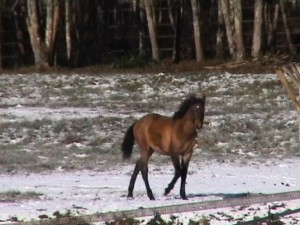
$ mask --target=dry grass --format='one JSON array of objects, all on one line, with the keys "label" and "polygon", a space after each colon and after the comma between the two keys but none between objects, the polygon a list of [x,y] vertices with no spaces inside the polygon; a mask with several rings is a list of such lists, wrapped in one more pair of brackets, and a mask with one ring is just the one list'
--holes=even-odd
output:
[{"label": "dry grass", "polygon": [[34,199],[40,199],[40,197],[44,194],[30,191],[28,192],[23,192],[15,190],[9,190],[11,191],[1,192],[0,193],[0,202],[13,202],[25,200]]},{"label": "dry grass", "polygon": [[[298,155],[296,138],[297,128],[290,118],[286,118],[286,112],[290,115],[291,107],[278,80],[260,79],[244,82],[244,77],[237,75],[233,75],[240,80],[238,85],[229,84],[225,75],[198,73],[185,73],[181,74],[159,76],[137,75],[125,76],[121,74],[93,75],[34,75],[20,76],[11,80],[6,78],[1,82],[0,87],[5,96],[21,101],[26,98],[25,105],[57,109],[64,107],[99,107],[106,109],[105,113],[89,118],[82,117],[76,118],[51,119],[47,117],[33,120],[15,118],[11,115],[5,115],[6,122],[0,124],[0,146],[1,150],[0,171],[27,170],[31,171],[52,170],[58,167],[66,169],[101,169],[121,163],[120,145],[125,131],[137,118],[136,113],[140,116],[153,111],[159,111],[170,115],[175,111],[187,92],[205,92],[208,97],[206,117],[208,124],[199,135],[199,140],[202,157],[196,157],[202,159],[215,157],[237,159],[241,157],[287,157]],[[170,160],[165,158],[154,160],[154,164]],[[12,102],[8,101],[6,105],[2,103],[3,108],[9,107]],[[124,112],[128,113],[119,117],[119,112]],[[25,90],[30,85],[30,91]],[[223,82],[217,81],[223,78]]]}]

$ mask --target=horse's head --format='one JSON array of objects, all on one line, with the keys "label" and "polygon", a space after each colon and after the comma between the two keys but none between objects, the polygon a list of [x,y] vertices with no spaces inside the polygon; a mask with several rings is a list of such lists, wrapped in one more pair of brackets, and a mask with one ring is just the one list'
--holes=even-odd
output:
[{"label": "horse's head", "polygon": [[199,98],[195,97],[195,102],[191,107],[192,114],[194,121],[195,126],[197,130],[199,130],[203,127],[204,121],[205,107],[206,97],[204,94],[203,97]]},{"label": "horse's head", "polygon": [[178,111],[174,113],[173,118],[173,120],[181,119],[182,118],[187,114],[190,120],[191,119],[192,120],[195,126],[196,130],[200,130],[202,127],[204,122],[205,104],[206,98],[204,94],[202,97],[197,97],[196,95],[192,95],[185,99],[180,106]]}]

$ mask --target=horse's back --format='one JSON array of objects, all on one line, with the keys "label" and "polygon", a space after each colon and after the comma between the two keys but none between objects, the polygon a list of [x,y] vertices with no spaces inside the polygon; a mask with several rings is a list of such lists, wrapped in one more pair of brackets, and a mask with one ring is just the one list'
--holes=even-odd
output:
[{"label": "horse's back", "polygon": [[139,132],[137,133],[161,131],[165,129],[165,127],[170,126],[172,126],[172,121],[170,118],[159,114],[153,113],[154,114],[149,114],[143,117],[139,120],[136,122],[135,129],[135,130]]},{"label": "horse's back", "polygon": [[161,115],[154,113],[153,114],[149,114],[143,117],[135,123],[134,132],[136,140],[138,144],[141,148],[147,148],[151,147],[154,150],[160,152],[164,154],[165,152],[166,145],[171,139],[172,129],[173,123],[172,118]]}]

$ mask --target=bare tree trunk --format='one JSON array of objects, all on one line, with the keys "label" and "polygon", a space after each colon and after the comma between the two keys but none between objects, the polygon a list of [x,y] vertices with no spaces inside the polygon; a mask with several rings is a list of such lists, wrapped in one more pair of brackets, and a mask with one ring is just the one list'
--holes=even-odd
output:
[{"label": "bare tree trunk", "polygon": [[272,23],[274,31],[275,30],[277,30],[278,21],[279,13],[279,5],[280,4],[276,3],[274,11],[274,15]]},{"label": "bare tree trunk", "polygon": [[47,0],[46,3],[47,10],[46,25],[45,43],[48,50],[52,49],[51,48],[52,43],[53,31],[53,13],[54,9],[53,2],[52,0]]},{"label": "bare tree trunk", "polygon": [[236,61],[243,61],[245,58],[245,49],[243,37],[242,17],[242,12],[241,1],[239,0],[233,0],[234,8],[234,15],[235,33],[236,52]]},{"label": "bare tree trunk", "polygon": [[176,21],[175,36],[175,40],[174,45],[175,49],[174,56],[174,63],[179,63],[181,59],[180,55],[181,51],[181,46],[182,28],[183,8],[183,0],[179,0],[177,1],[176,2]]},{"label": "bare tree trunk", "polygon": [[81,47],[80,49],[81,43],[81,37],[83,32],[80,30],[82,29],[81,20],[80,15],[81,17],[80,9],[81,9],[80,5],[80,1],[72,1],[71,3],[70,1],[72,14],[71,17],[72,19],[71,24],[74,25],[74,35],[73,39],[75,43],[72,50],[73,52],[72,61],[72,65],[78,66],[80,61],[81,51]]},{"label": "bare tree trunk", "polygon": [[149,35],[151,44],[152,54],[152,59],[156,61],[160,60],[159,59],[159,53],[157,41],[156,31],[155,26],[155,22],[153,4],[153,0],[144,0],[145,7],[147,20],[148,24]]},{"label": "bare tree trunk", "polygon": [[[172,0],[167,0],[168,8],[168,15],[170,22],[170,24],[172,28],[174,35],[174,38],[175,36],[176,32],[176,28],[174,15],[173,8],[174,5]],[[172,58],[174,59],[175,58],[176,50],[175,38],[173,40],[173,41]]]},{"label": "bare tree trunk", "polygon": [[[52,42],[49,50],[50,54],[50,61],[52,64],[54,59],[53,59],[55,48],[56,39],[57,35],[58,29],[60,18],[60,4],[58,0],[54,0],[54,11],[53,20],[53,24],[52,39],[51,37]],[[54,62],[55,64],[57,63],[55,62]]]},{"label": "bare tree trunk", "polygon": [[221,1],[218,1],[218,27],[216,37],[216,57],[222,59],[224,56],[224,47],[223,43],[224,33],[224,17],[223,17]]},{"label": "bare tree trunk", "polygon": [[27,25],[30,37],[31,44],[33,51],[34,55],[35,65],[38,69],[46,68],[50,67],[47,61],[46,47],[44,43],[42,41],[39,32],[39,22],[38,24],[39,18],[38,20],[37,4],[36,0],[27,0],[27,8],[28,12],[27,21]]},{"label": "bare tree trunk", "polygon": [[230,18],[230,14],[229,10],[230,6],[229,4],[229,0],[221,0],[222,12],[223,13],[226,30],[226,34],[227,38],[229,51],[230,55],[234,60],[236,57],[235,47],[233,37],[233,29],[234,29],[231,23]]},{"label": "bare tree trunk", "polygon": [[70,0],[66,0],[68,1],[65,1],[65,29],[66,35],[65,33],[66,41],[66,48],[67,58],[68,62],[70,62],[71,56],[71,27],[70,23],[71,13],[70,15],[71,5]]},{"label": "bare tree trunk", "polygon": [[2,8],[0,5],[0,71],[1,73],[3,69],[2,66],[2,53],[1,55],[2,50],[1,52],[2,46]]},{"label": "bare tree trunk", "polygon": [[192,11],[193,15],[193,19],[194,37],[195,45],[196,57],[196,61],[199,61],[197,62],[204,60],[204,55],[201,43],[201,35],[199,17],[199,8],[197,2],[197,0],[191,0]]},{"label": "bare tree trunk", "polygon": [[255,0],[254,15],[254,20],[253,33],[252,46],[251,55],[252,57],[256,57],[260,56],[261,52],[262,34],[262,30],[263,14],[263,0]]},{"label": "bare tree trunk", "polygon": [[279,5],[280,4],[276,3],[274,8],[274,12],[272,15],[271,7],[269,7],[269,4],[265,4],[265,18],[267,29],[267,49],[270,50],[274,50],[275,38],[275,34],[277,30],[278,19],[279,15]]},{"label": "bare tree trunk", "polygon": [[169,0],[167,0],[168,8],[168,14],[171,26],[172,26],[173,30],[175,30],[175,22],[173,13],[172,9],[173,1]]},{"label": "bare tree trunk", "polygon": [[[145,11],[140,9],[139,11],[140,21],[139,39],[139,56],[143,57],[146,56],[146,50],[145,41],[146,33],[144,25],[146,20]],[[141,7],[141,2],[140,5]]]},{"label": "bare tree trunk", "polygon": [[139,55],[140,57],[144,57],[146,54],[145,46],[145,42],[144,40],[146,35],[145,34],[144,24],[145,20],[145,14],[144,10],[140,9],[144,6],[143,5],[140,0],[133,0],[133,8],[135,15],[136,20],[138,25],[139,45]]},{"label": "bare tree trunk", "polygon": [[27,19],[27,24],[29,32],[31,44],[33,50],[35,61],[35,65],[39,66],[40,62],[41,64],[40,53],[40,41],[41,43],[40,37],[38,33],[38,25],[37,10],[36,1],[34,0],[28,0],[27,3],[28,16]]},{"label": "bare tree trunk", "polygon": [[46,21],[45,41],[46,48],[48,55],[48,63],[52,65],[53,63],[53,58],[54,44],[56,36],[59,18],[59,4],[57,0],[47,0],[46,3],[47,10]]},{"label": "bare tree trunk", "polygon": [[285,32],[288,44],[289,49],[291,53],[291,54],[295,55],[296,54],[296,50],[292,40],[290,30],[288,26],[287,18],[284,6],[284,4],[283,0],[279,0],[280,8],[282,16],[282,20],[284,25]]}]

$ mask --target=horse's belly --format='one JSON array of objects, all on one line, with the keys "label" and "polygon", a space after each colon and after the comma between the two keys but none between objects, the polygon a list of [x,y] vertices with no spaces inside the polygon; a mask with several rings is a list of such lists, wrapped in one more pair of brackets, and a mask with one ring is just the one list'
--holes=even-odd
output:
[{"label": "horse's belly", "polygon": [[186,153],[187,152],[192,151],[195,147],[197,142],[195,141],[197,140],[192,140],[188,141],[181,145],[178,145],[177,148],[175,148],[173,149],[174,153],[181,155]]},{"label": "horse's belly", "polygon": [[158,154],[168,155],[168,152],[158,146],[152,146],[152,148],[155,152],[160,153]]}]

